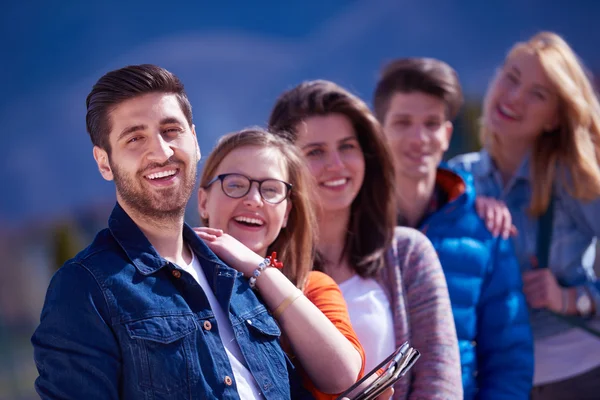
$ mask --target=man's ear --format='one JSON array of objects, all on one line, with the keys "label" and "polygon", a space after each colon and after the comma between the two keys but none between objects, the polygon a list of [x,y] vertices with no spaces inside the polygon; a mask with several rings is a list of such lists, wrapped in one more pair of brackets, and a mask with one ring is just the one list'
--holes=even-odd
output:
[{"label": "man's ear", "polygon": [[200,161],[201,157],[201,152],[199,146],[198,140],[197,139],[197,135],[195,130],[195,126],[193,123],[191,129],[193,135],[195,139],[196,146],[196,150],[197,160]]},{"label": "man's ear", "polygon": [[208,198],[208,194],[204,188],[199,188],[198,193],[198,210],[200,217],[204,220],[208,220],[207,202]]},{"label": "man's ear", "polygon": [[112,170],[110,166],[108,153],[103,149],[97,146],[94,146],[93,151],[93,155],[96,162],[98,166],[100,172],[103,178],[108,181],[113,181],[114,177]]},{"label": "man's ear", "polygon": [[444,138],[445,140],[442,146],[443,151],[445,152],[448,150],[453,131],[453,125],[451,121],[447,121],[444,123],[445,127],[445,136]]}]

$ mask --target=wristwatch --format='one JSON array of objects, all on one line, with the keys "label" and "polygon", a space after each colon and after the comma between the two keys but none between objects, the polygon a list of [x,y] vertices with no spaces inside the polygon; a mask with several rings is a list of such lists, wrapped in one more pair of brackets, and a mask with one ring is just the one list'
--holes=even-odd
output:
[{"label": "wristwatch", "polygon": [[576,301],[576,308],[579,315],[584,317],[588,317],[591,313],[592,307],[592,303],[590,295],[587,290],[583,287],[576,287],[577,294]]}]

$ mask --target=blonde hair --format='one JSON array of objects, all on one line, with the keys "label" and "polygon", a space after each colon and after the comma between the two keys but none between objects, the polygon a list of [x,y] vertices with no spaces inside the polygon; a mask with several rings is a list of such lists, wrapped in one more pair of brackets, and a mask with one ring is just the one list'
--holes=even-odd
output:
[{"label": "blonde hair", "polygon": [[[534,143],[531,154],[531,168],[532,196],[529,212],[538,217],[547,209],[552,193],[552,186],[558,174],[560,182],[573,197],[586,201],[600,197],[600,105],[588,73],[576,54],[563,38],[553,32],[540,32],[526,42],[519,42],[508,52],[507,60],[519,53],[525,52],[535,55],[552,83],[559,97],[559,126],[556,130],[539,135]],[[495,141],[493,132],[482,126],[481,137],[484,146],[495,159]]]},{"label": "blonde hair", "polygon": [[[316,219],[309,196],[312,190],[312,178],[302,157],[295,145],[289,141],[272,134],[260,128],[251,128],[225,135],[219,139],[218,143],[206,160],[200,180],[200,187],[206,189],[206,185],[213,177],[218,167],[226,156],[234,150],[243,147],[252,146],[275,149],[279,152],[288,172],[288,182],[293,185],[288,200],[293,204],[288,217],[287,226],[281,230],[274,242],[267,248],[267,256],[273,251],[277,252],[277,259],[283,263],[283,274],[299,288],[303,290],[309,273],[313,267],[316,238]],[[202,223],[206,226],[210,226],[210,221],[202,217]]]}]

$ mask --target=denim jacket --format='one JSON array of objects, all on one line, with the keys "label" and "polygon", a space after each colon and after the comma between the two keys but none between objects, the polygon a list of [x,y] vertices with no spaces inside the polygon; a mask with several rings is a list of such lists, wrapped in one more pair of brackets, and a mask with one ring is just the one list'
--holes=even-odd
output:
[{"label": "denim jacket", "polygon": [[[226,352],[219,335],[217,323],[206,296],[194,278],[182,269],[160,257],[141,231],[117,203],[109,219],[109,227],[98,234],[92,244],[58,270],[52,279],[48,289],[40,323],[33,336],[34,356],[39,375],[35,384],[38,394],[44,399],[239,399],[235,380]],[[279,344],[280,329],[243,277],[216,257],[186,224],[183,236],[198,258],[215,295],[224,310],[228,310],[234,334],[248,367],[266,399],[311,398],[299,384],[299,379]]]},{"label": "denim jacket", "polygon": [[[554,214],[552,240],[550,247],[549,266],[562,287],[586,286],[595,304],[596,320],[600,315],[600,286],[593,269],[596,239],[600,234],[600,199],[590,202],[582,202],[571,197],[562,185],[556,184],[554,190]],[[476,190],[478,194],[503,200],[511,212],[514,224],[518,230],[518,235],[513,240],[516,254],[522,270],[532,269],[532,256],[536,255],[537,228],[538,220],[528,213],[532,193],[529,156],[526,158],[511,181],[504,188],[500,175],[489,154],[485,149],[477,153],[470,153],[456,157],[449,162],[450,165],[470,171],[475,177]],[[548,337],[568,330],[571,326],[543,310],[532,310],[531,321],[535,338]]]}]

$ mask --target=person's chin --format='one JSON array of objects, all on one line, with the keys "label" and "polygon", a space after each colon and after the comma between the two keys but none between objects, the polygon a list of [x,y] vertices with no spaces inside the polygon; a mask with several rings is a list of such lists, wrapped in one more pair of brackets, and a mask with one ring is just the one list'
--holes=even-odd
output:
[{"label": "person's chin", "polygon": [[407,165],[402,168],[400,168],[398,172],[403,175],[409,178],[414,179],[421,179],[426,177],[429,175],[431,167],[425,164],[410,164],[412,165]]},{"label": "person's chin", "polygon": [[335,213],[349,209],[355,197],[347,196],[343,197],[339,197],[334,199],[329,199],[322,202],[322,208],[323,212],[328,213]]},{"label": "person's chin", "polygon": [[514,131],[514,127],[518,125],[514,122],[511,122],[503,120],[499,117],[492,115],[484,120],[484,125],[487,130],[499,135],[504,136],[510,136]]}]

